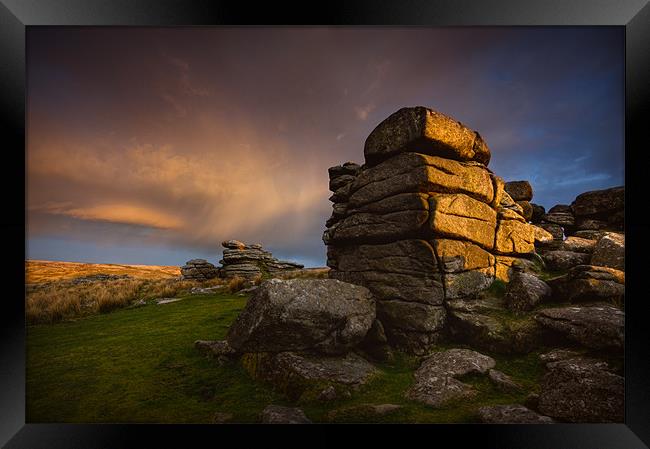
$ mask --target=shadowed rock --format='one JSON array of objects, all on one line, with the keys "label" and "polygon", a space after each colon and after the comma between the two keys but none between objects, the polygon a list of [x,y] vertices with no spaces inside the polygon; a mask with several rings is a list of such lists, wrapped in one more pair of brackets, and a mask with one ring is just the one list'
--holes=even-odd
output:
[{"label": "shadowed rock", "polygon": [[611,268],[589,265],[579,265],[568,271],[567,275],[550,280],[549,283],[553,291],[553,296],[556,300],[563,301],[577,302],[584,301],[606,301],[615,304],[621,304],[625,293],[625,272]]},{"label": "shadowed rock", "polygon": [[533,210],[531,219],[532,223],[538,224],[541,221],[543,216],[546,212],[544,207],[540,205],[534,204],[536,203],[531,203],[531,204]]},{"label": "shadowed rock", "polygon": [[624,345],[624,312],[617,308],[606,305],[601,306],[565,307],[542,309],[535,315],[535,319],[543,326],[565,337],[586,347],[594,349],[622,349]]},{"label": "shadowed rock", "polygon": [[582,357],[576,357],[561,360],[547,364],[547,372],[543,377],[541,382],[539,400],[539,412],[562,421],[588,423],[607,422],[624,422],[624,378],[610,371],[607,363],[593,359]]},{"label": "shadowed rock", "polygon": [[585,192],[577,196],[575,200],[572,202],[571,207],[573,214],[580,217],[585,216],[596,218],[607,218],[607,215],[623,209],[624,205],[624,198],[625,188],[622,186],[607,189]]},{"label": "shadowed rock", "polygon": [[325,387],[332,386],[336,391],[338,397],[339,392],[348,394],[371,380],[379,371],[370,363],[355,353],[351,353],[341,356],[325,356],[306,353],[288,352],[278,353],[247,353],[242,356],[241,363],[253,378],[269,382],[291,400],[298,400],[303,397],[315,399],[321,395]]},{"label": "shadowed rock", "polygon": [[538,304],[551,297],[551,288],[543,281],[532,274],[515,271],[511,277],[510,281],[506,289],[505,298],[506,303],[509,309],[518,312],[523,312],[531,310]]},{"label": "shadowed rock", "polygon": [[518,201],[531,201],[533,197],[533,191],[532,187],[529,182],[524,180],[525,181],[513,181],[505,183],[505,190],[510,196],[513,200]]},{"label": "shadowed rock", "polygon": [[566,271],[575,266],[587,264],[591,258],[589,254],[569,251],[553,250],[555,251],[547,251],[542,254],[542,257],[548,269],[556,271]]}]

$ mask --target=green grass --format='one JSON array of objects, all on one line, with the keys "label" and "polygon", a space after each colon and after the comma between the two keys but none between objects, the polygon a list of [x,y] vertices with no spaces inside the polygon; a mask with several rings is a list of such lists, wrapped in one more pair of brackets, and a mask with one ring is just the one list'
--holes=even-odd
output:
[{"label": "green grass", "polygon": [[[223,294],[215,296],[196,296],[165,305],[151,305],[55,324],[29,326],[27,330],[27,386],[26,409],[27,422],[123,422],[210,423],[217,412],[233,414],[232,422],[257,422],[262,409],[269,404],[292,405],[289,401],[266,384],[253,381],[237,361],[220,367],[217,362],[202,355],[193,347],[194,340],[223,340],[231,323],[245,305],[246,297]],[[482,376],[466,379],[480,392],[474,399],[435,409],[404,399],[404,392],[413,382],[413,372],[420,363],[416,357],[398,354],[394,361],[377,365],[382,373],[349,398],[326,403],[315,400],[298,404],[314,422],[327,421],[326,413],[334,409],[371,404],[392,403],[402,405],[402,409],[382,417],[363,414],[358,407],[348,414],[341,413],[336,420],[350,422],[473,422],[478,406],[523,402],[527,394],[535,390],[541,370],[536,353],[515,359],[491,354],[497,361],[497,367],[525,386],[527,391],[514,395],[501,393]]]}]

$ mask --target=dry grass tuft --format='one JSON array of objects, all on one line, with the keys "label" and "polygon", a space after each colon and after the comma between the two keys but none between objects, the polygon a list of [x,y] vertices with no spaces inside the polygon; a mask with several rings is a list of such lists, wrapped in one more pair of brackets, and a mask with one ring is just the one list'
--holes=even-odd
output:
[{"label": "dry grass tuft", "polygon": [[75,284],[65,281],[54,282],[42,285],[38,288],[28,291],[26,297],[26,319],[28,324],[51,323],[98,313],[104,313],[127,306],[138,300],[148,300],[165,297],[173,297],[188,293],[192,287],[199,286],[205,287],[223,284],[223,279],[214,279],[206,282],[184,281],[177,278],[161,279],[124,279],[108,281],[98,281],[79,284]]},{"label": "dry grass tuft", "polygon": [[228,283],[228,289],[231,293],[235,293],[245,287],[246,281],[243,277],[235,276],[229,280]]}]

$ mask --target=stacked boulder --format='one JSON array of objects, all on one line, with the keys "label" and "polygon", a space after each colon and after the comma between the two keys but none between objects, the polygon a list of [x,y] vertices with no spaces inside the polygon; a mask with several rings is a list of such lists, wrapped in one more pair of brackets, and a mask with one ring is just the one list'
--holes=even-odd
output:
[{"label": "stacked boulder", "polygon": [[554,240],[550,242],[537,242],[537,248],[550,271],[567,271],[577,266],[584,265],[602,266],[624,270],[624,235],[623,231],[624,207],[624,186],[586,192],[578,195],[571,205],[556,205],[543,215],[541,221],[537,224],[553,234]]},{"label": "stacked boulder", "polygon": [[[446,301],[469,296],[490,286],[495,278],[508,280],[514,261],[534,254],[535,227],[527,223],[524,208],[506,192],[504,181],[489,170],[490,150],[479,134],[448,116],[424,107],[401,108],[377,126],[366,139],[364,152],[366,163],[361,167],[351,162],[329,169],[333,208],[323,239],[328,248],[328,263],[331,278],[366,286],[377,299],[377,315],[391,344],[413,352],[421,352],[436,341],[446,327]],[[530,193],[523,201],[529,206]]]},{"label": "stacked boulder", "polygon": [[293,262],[277,260],[270,252],[264,250],[260,244],[248,244],[235,240],[222,241],[223,251],[223,259],[219,261],[222,265],[221,272],[221,277],[230,278],[237,276],[245,279],[249,279],[263,275],[274,275],[282,272],[299,270],[305,266]]},{"label": "stacked boulder", "polygon": [[203,281],[215,278],[219,275],[219,270],[212,264],[203,259],[193,259],[186,262],[186,264],[180,268],[181,272],[181,279],[186,280],[192,280]]},{"label": "stacked boulder", "polygon": [[375,320],[375,301],[367,288],[331,279],[293,279],[289,280],[271,279],[261,284],[232,325],[224,341],[198,341],[194,344],[198,349],[223,362],[229,359],[240,359],[243,366],[253,378],[269,382],[293,400],[309,397],[313,399],[327,396],[331,399],[349,394],[372,379],[378,371],[372,364],[358,354],[356,350],[363,343]]}]

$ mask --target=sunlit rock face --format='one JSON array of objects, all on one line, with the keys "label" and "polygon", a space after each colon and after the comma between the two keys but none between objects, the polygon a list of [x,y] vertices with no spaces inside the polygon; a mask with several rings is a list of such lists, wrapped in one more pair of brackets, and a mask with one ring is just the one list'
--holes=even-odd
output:
[{"label": "sunlit rock face", "polygon": [[491,153],[486,143],[478,133],[452,118],[426,107],[401,108],[382,122],[371,132],[364,146],[365,165],[350,162],[328,169],[333,213],[327,221],[323,239],[328,248],[328,264],[331,278],[366,286],[377,299],[377,315],[391,344],[414,353],[422,353],[442,335],[447,325],[446,301],[469,296],[489,287],[494,279],[508,280],[513,262],[532,255],[539,232],[529,221],[532,215],[532,188],[528,182],[506,183],[488,169]]}]

